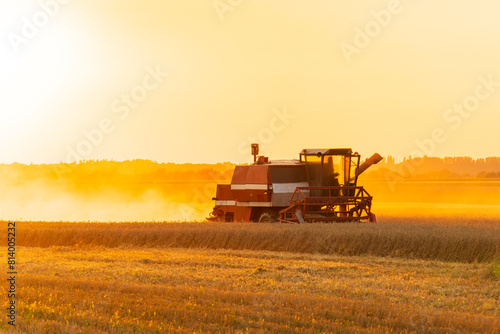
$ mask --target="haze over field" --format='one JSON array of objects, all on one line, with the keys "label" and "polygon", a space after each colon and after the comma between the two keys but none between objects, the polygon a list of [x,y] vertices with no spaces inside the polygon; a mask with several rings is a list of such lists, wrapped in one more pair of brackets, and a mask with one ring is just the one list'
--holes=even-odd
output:
[{"label": "haze over field", "polygon": [[142,158],[163,162],[249,162],[248,143],[256,141],[262,143],[262,152],[274,158],[292,158],[304,147],[351,147],[366,157],[374,152],[401,158],[409,155],[489,157],[499,155],[500,91],[499,57],[500,3],[486,0],[466,1],[305,1],[152,0],[145,2],[126,0],[97,1],[9,0],[0,4],[0,136],[0,162],[47,163],[92,159],[124,160]]},{"label": "haze over field", "polygon": [[[127,221],[204,220],[213,209],[217,183],[230,183],[234,167],[231,163],[211,164],[164,164],[143,160],[122,162],[108,161],[90,161],[83,163],[43,165],[0,164],[0,215],[5,219],[21,220],[78,221]],[[393,163],[391,159],[380,163],[360,177],[360,182],[374,198],[373,211],[383,220],[391,216],[411,216],[468,217],[475,220],[500,216],[500,188],[499,169],[500,158],[491,158],[486,160],[425,158],[421,161],[411,160],[398,164]]]}]

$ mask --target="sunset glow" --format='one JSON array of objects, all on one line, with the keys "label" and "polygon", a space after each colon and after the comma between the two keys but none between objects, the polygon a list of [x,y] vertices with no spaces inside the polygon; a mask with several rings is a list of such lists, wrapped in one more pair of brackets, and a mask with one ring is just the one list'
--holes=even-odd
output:
[{"label": "sunset glow", "polygon": [[3,267],[1,333],[500,333],[500,83],[500,0],[325,0],[1,0],[0,5],[0,241]]},{"label": "sunset glow", "polygon": [[[401,158],[410,155],[485,157],[499,155],[497,125],[500,120],[500,73],[498,69],[500,46],[497,42],[500,4],[490,1],[452,1],[428,2],[396,1],[311,3],[297,0],[284,2],[252,1],[235,2],[231,7],[217,7],[213,1],[151,1],[140,3],[133,1],[9,1],[0,4],[1,42],[0,66],[2,162],[44,163],[66,162],[69,152],[88,140],[93,147],[81,150],[81,159],[109,159],[122,160],[142,158],[165,162],[250,162],[248,144],[253,141],[261,142],[262,153],[274,158],[294,158],[303,147],[350,147],[366,156],[375,151]],[[148,69],[157,67],[171,74],[144,97],[136,89],[136,100],[132,96],[130,112],[125,119],[114,111],[113,102],[142,85]],[[103,119],[109,119],[115,127],[93,144],[85,134],[98,129]],[[290,116],[276,120],[276,112]]]}]

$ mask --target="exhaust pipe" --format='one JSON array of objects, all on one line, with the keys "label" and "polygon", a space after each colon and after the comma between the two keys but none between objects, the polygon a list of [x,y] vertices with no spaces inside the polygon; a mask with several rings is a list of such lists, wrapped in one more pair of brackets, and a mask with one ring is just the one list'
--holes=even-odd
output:
[{"label": "exhaust pipe", "polygon": [[381,156],[377,153],[375,153],[369,158],[364,161],[359,167],[357,172],[357,176],[358,176],[368,169],[370,167],[373,165],[378,163],[383,160],[383,157]]}]

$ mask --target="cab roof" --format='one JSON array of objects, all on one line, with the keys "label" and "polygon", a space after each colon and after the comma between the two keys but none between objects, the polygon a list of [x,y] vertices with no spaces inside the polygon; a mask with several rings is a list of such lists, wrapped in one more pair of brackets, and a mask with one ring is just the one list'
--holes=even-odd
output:
[{"label": "cab roof", "polygon": [[300,153],[300,155],[312,156],[325,155],[352,155],[352,149],[348,148],[331,148],[329,149],[303,149]]}]

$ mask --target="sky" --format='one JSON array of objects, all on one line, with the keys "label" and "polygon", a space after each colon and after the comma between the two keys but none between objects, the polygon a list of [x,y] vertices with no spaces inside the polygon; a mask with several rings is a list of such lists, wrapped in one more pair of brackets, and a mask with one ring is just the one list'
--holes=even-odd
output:
[{"label": "sky", "polygon": [[251,162],[250,143],[261,143],[261,154],[274,158],[296,158],[302,148],[350,147],[366,158],[375,152],[401,160],[403,156],[470,156],[476,158],[500,155],[500,64],[500,19],[500,3],[492,0],[391,1],[314,0],[151,0],[147,1],[103,0],[2,0],[0,7],[0,163],[51,163],[95,159],[149,159],[160,162]]}]

